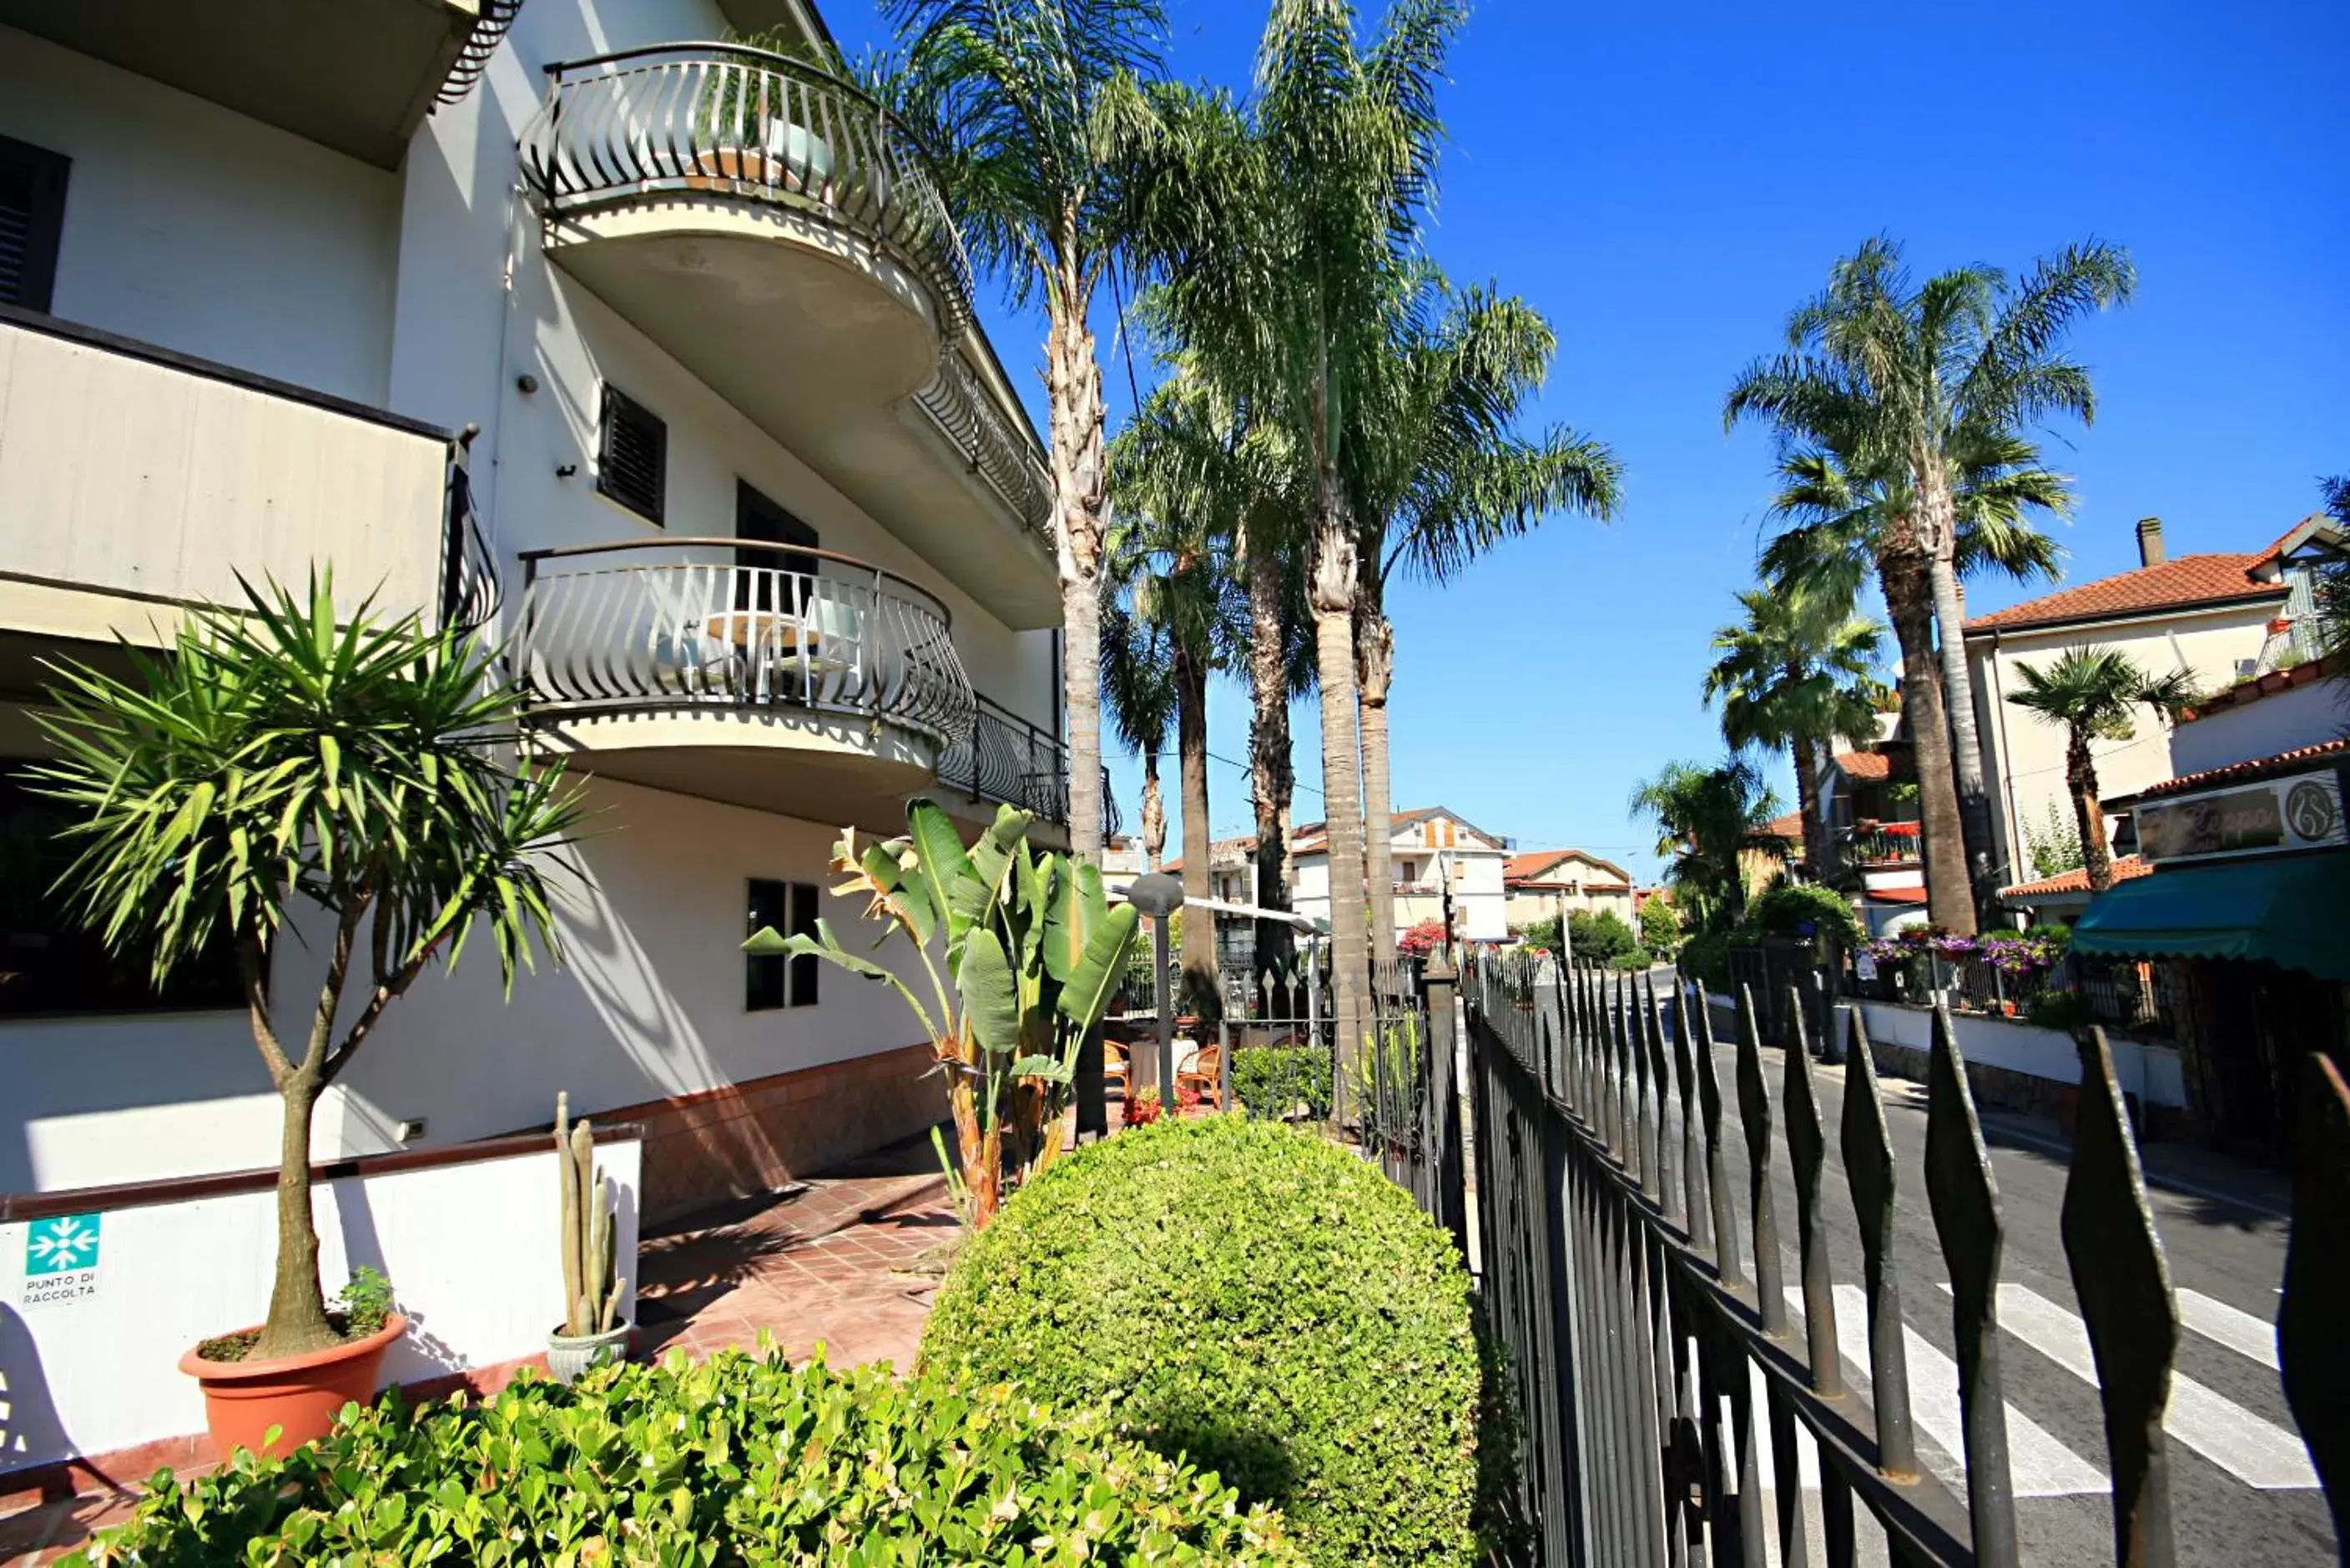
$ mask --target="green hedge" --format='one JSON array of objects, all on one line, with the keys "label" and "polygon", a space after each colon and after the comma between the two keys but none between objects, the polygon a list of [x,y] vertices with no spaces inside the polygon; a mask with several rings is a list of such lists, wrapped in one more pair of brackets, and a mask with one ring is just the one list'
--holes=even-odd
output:
[{"label": "green hedge", "polygon": [[[1127,1427],[1164,1454],[1180,1454],[1232,1481],[1248,1501],[1275,1504],[1315,1563],[1469,1563],[1478,1557],[1481,1366],[1466,1273],[1450,1240],[1375,1168],[1340,1147],[1293,1128],[1232,1115],[1153,1125],[1078,1150],[1027,1186],[963,1252],[942,1288],[923,1338],[924,1364],[1019,1381],[1035,1398],[1064,1404],[1107,1398]],[[1486,1441],[1507,1442],[1503,1422]]]},{"label": "green hedge", "polygon": [[1331,1111],[1334,1073],[1331,1054],[1326,1049],[1310,1046],[1241,1048],[1233,1053],[1230,1081],[1235,1099],[1253,1115],[1268,1119],[1285,1119],[1303,1106],[1314,1121],[1326,1120]]},{"label": "green hedge", "polygon": [[598,1370],[570,1388],[526,1377],[484,1404],[350,1409],[328,1439],[265,1463],[243,1451],[232,1469],[185,1482],[160,1471],[131,1521],[88,1548],[85,1562],[172,1568],[286,1563],[676,1565],[749,1563],[900,1568],[936,1563],[1033,1565],[1079,1562],[1284,1567],[1302,1561],[1275,1515],[1243,1509],[1221,1481],[1115,1435],[1100,1412],[1058,1419],[1006,1386],[962,1388],[925,1378],[899,1385],[883,1367],[842,1374],[728,1352],[705,1362]]}]

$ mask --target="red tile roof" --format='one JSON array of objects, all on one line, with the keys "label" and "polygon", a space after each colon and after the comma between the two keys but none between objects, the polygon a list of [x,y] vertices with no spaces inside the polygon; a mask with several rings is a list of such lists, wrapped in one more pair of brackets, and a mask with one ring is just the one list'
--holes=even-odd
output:
[{"label": "red tile roof", "polygon": [[1612,873],[1628,888],[1630,880],[1628,872],[1619,866],[1574,847],[1528,852],[1511,856],[1503,864],[1504,887],[1541,883],[1555,880],[1544,875],[1566,859],[1574,857]]},{"label": "red tile roof", "polygon": [[1871,888],[1866,890],[1865,897],[1868,901],[1879,903],[1924,906],[1928,901],[1928,892],[1923,887],[1906,888]]},{"label": "red tile roof", "polygon": [[2249,783],[2296,771],[2303,763],[2314,760],[2350,753],[2350,736],[2292,750],[2263,758],[2253,759],[2178,777],[2146,788],[2137,796],[2141,802],[2192,790],[2230,784]]},{"label": "red tile roof", "polygon": [[1804,837],[1804,826],[1802,815],[1799,809],[1773,818],[1766,826],[1764,831],[1770,836],[1793,844],[1802,844]]},{"label": "red tile roof", "polygon": [[2334,659],[2317,659],[2249,678],[2200,701],[2193,708],[2178,715],[2178,723],[2189,723],[2214,712],[2239,706],[2302,685],[2314,683],[2350,669],[2350,662]]},{"label": "red tile roof", "polygon": [[2288,590],[2282,582],[2262,582],[2251,577],[2252,571],[2274,557],[2272,550],[2259,554],[2210,554],[2187,556],[2099,579],[1966,621],[1966,632],[2100,620],[2174,608],[2283,597]]},{"label": "red tile roof", "polygon": [[[1999,895],[2002,900],[2023,901],[2034,898],[2088,891],[2086,867],[2076,867],[2053,877],[2002,888]],[[2123,856],[2112,862],[2113,879],[2117,883],[2152,874],[2155,867],[2136,856]]]},{"label": "red tile roof", "polygon": [[1832,759],[1834,766],[1849,777],[1865,781],[1882,781],[1890,779],[1892,768],[1891,758],[1879,752],[1836,753]]}]

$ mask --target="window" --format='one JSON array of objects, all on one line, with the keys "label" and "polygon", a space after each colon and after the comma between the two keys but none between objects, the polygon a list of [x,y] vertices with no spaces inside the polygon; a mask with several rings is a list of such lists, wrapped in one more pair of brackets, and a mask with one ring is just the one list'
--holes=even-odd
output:
[{"label": "window", "polygon": [[663,523],[666,472],[666,424],[661,419],[608,382],[603,387],[599,424],[597,483],[598,492],[656,524]]},{"label": "window", "polygon": [[[745,956],[745,1010],[754,1012],[813,1005],[818,1001],[818,960],[813,957]],[[818,890],[814,885],[755,878],[748,882],[746,936],[768,928],[785,935],[815,933]]]},{"label": "window", "polygon": [[224,939],[180,969],[164,988],[154,987],[144,955],[110,956],[98,935],[85,929],[51,888],[77,850],[65,835],[68,811],[34,790],[23,772],[0,763],[0,1017],[243,1008],[244,997],[233,948]]},{"label": "window", "polygon": [[[806,555],[737,546],[737,567],[775,570],[797,575],[787,578],[759,578],[749,570],[736,573],[735,608],[773,608],[791,614],[802,613],[802,579],[817,575],[818,558]],[[816,531],[748,483],[738,481],[735,534],[739,539],[815,548],[820,545]]]},{"label": "window", "polygon": [[49,311],[62,223],[69,161],[60,154],[0,136],[0,302],[44,312]]}]

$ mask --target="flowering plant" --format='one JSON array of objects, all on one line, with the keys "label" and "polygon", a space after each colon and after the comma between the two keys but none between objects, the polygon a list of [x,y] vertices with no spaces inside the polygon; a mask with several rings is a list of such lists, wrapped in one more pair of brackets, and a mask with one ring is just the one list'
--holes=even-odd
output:
[{"label": "flowering plant", "polygon": [[1149,1125],[1162,1118],[1164,1110],[1158,1089],[1154,1086],[1143,1088],[1126,1107],[1123,1121],[1128,1127]]}]

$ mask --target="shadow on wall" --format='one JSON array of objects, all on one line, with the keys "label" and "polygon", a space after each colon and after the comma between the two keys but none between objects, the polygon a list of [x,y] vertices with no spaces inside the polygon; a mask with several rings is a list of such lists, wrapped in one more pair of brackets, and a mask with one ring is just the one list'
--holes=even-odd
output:
[{"label": "shadow on wall", "polygon": [[13,1305],[0,1302],[0,1473],[45,1461],[57,1455],[80,1451],[62,1426],[31,1330]]}]

